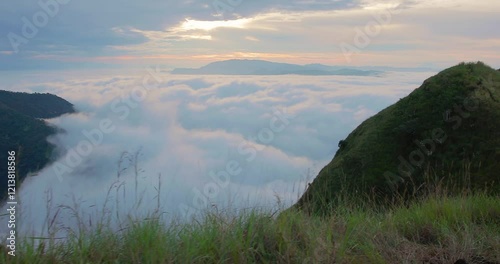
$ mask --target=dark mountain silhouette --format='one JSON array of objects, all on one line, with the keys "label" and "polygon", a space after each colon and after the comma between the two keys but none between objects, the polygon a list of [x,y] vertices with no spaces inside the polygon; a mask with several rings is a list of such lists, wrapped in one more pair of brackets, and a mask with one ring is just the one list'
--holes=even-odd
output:
[{"label": "dark mountain silhouette", "polygon": [[[446,186],[470,186],[471,190],[486,189],[494,193],[500,193],[499,175],[500,169],[500,72],[482,63],[463,63],[445,70],[427,80],[409,95],[365,121],[349,134],[347,138],[339,142],[339,148],[331,162],[324,167],[294,207],[303,209],[318,214],[328,214],[341,193],[365,195],[375,195],[381,201],[408,194],[407,190],[414,190],[426,182],[425,175],[427,170]],[[464,175],[464,171],[470,171],[470,175]]]},{"label": "dark mountain silhouette", "polygon": [[47,137],[56,133],[56,128],[47,125],[45,121],[38,118],[51,118],[75,111],[72,104],[59,97],[49,94],[35,94],[19,93],[4,91],[0,91],[0,149],[2,150],[0,154],[0,170],[4,175],[0,183],[0,200],[4,200],[7,190],[7,163],[8,151],[16,151],[16,157],[17,183],[19,187],[19,183],[31,172],[35,172],[41,169],[51,160],[53,147],[50,143],[47,142]]},{"label": "dark mountain silhouette", "polygon": [[66,113],[70,113],[74,112],[73,105],[60,97],[47,93],[43,94],[39,93],[31,94],[25,93],[4,91],[0,90],[0,103],[20,113],[36,118],[51,118],[59,116]]},{"label": "dark mountain silhouette", "polygon": [[328,66],[320,64],[316,64],[300,65],[284,63],[279,63],[260,60],[225,60],[227,61],[214,62],[200,68],[196,69],[181,68],[175,69],[170,73],[175,74],[185,74],[220,75],[284,75],[288,74],[305,75],[346,75],[367,76],[378,75],[384,72],[377,70],[366,70],[332,66]]}]

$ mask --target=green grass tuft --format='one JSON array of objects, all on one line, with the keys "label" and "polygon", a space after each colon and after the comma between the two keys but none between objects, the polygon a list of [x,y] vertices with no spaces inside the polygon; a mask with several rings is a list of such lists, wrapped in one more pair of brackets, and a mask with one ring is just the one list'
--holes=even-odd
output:
[{"label": "green grass tuft", "polygon": [[396,201],[387,206],[381,207],[374,201],[368,199],[361,203],[355,195],[344,195],[340,206],[331,214],[323,217],[296,210],[285,210],[278,215],[273,211],[255,209],[233,214],[215,207],[204,213],[202,218],[188,222],[173,221],[168,224],[157,214],[153,214],[144,219],[128,218],[119,232],[105,226],[84,232],[75,232],[62,243],[54,238],[42,240],[32,238],[18,241],[15,257],[7,255],[4,249],[0,255],[0,263],[222,263],[453,263],[457,260],[500,262],[500,197],[489,194],[465,191],[460,195],[449,195],[433,187],[434,192],[409,202]]}]

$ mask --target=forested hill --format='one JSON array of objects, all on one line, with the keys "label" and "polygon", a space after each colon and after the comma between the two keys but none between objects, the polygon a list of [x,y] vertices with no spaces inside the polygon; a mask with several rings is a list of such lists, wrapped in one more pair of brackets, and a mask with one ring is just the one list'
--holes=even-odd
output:
[{"label": "forested hill", "polygon": [[75,111],[72,104],[61,98],[50,94],[37,94],[17,93],[4,91],[0,91],[0,170],[3,176],[0,182],[0,200],[4,199],[7,192],[7,173],[8,169],[7,165],[8,151],[16,151],[16,167],[18,178],[17,184],[19,185],[22,180],[31,172],[35,172],[41,169],[49,162],[52,157],[53,146],[45,139],[56,132],[56,128],[47,125],[45,121],[37,118],[51,118],[59,116],[66,113],[71,113]]},{"label": "forested hill", "polygon": [[55,95],[46,93],[44,94],[39,93],[31,94],[18,92],[0,91],[0,103],[20,113],[36,118],[53,118],[66,113],[73,113],[74,111],[73,105],[67,101]]}]

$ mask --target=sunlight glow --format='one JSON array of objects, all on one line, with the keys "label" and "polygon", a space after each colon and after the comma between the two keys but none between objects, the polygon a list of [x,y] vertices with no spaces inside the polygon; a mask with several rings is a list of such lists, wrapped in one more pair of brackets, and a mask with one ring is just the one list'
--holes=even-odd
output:
[{"label": "sunlight glow", "polygon": [[217,21],[203,21],[187,19],[180,25],[180,29],[185,30],[183,31],[196,30],[201,30],[210,31],[214,29],[221,28],[245,28],[245,24],[246,25],[252,20],[250,19],[239,19],[235,20]]}]

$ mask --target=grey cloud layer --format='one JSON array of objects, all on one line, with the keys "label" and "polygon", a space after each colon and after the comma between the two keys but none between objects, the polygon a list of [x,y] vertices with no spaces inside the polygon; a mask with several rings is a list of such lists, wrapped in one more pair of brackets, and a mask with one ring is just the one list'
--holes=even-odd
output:
[{"label": "grey cloud layer", "polygon": [[[218,20],[212,1],[174,1],[170,0],[162,1],[120,1],[116,0],[102,1],[85,1],[65,0],[66,4],[58,4],[58,12],[41,31],[35,41],[30,41],[22,51],[49,52],[53,49],[60,49],[65,47],[72,47],[82,54],[99,55],[107,46],[137,44],[147,40],[139,34],[118,34],[112,29],[133,27],[143,30],[161,31],[173,26],[187,18],[199,20]],[[2,15],[0,19],[0,50],[12,50],[11,45],[6,36],[10,31],[22,36],[23,16],[31,21],[34,14],[44,9],[37,3],[59,2],[52,0],[42,0],[38,1],[22,0],[20,1],[1,1],[0,8]],[[244,1],[231,13],[226,14],[225,19],[235,18],[233,12],[245,17],[268,10],[311,10],[338,7],[345,7],[349,1],[320,1],[313,2],[276,0],[274,1]]]},{"label": "grey cloud layer", "polygon": [[[55,93],[75,103],[80,113],[61,117],[49,121],[65,131],[49,139],[56,144],[61,156],[58,161],[24,183],[20,191],[22,202],[22,232],[31,229],[39,231],[47,214],[45,198],[48,190],[52,192],[53,211],[49,213],[53,216],[60,204],[73,206],[73,199],[85,217],[98,218],[110,187],[117,181],[122,185],[119,190],[113,189],[111,199],[112,210],[120,210],[122,217],[131,211],[141,214],[156,208],[156,190],[159,174],[162,184],[161,207],[169,216],[181,215],[180,204],[196,209],[196,190],[204,190],[213,180],[210,173],[219,173],[232,160],[239,162],[241,173],[231,178],[230,184],[209,201],[222,207],[228,204],[238,208],[250,205],[274,205],[276,195],[289,205],[296,199],[306,184],[332,157],[337,148],[337,142],[363,120],[409,92],[429,73],[390,73],[384,77],[316,77],[290,76],[286,78],[269,76],[209,76],[205,77],[162,75],[163,80],[158,87],[149,91],[146,98],[137,104],[123,120],[112,109],[117,100],[122,100],[141,84],[141,73],[128,74],[90,73],[75,72],[1,75],[8,90]],[[62,175],[62,183],[55,174],[55,164],[65,161],[80,141],[88,139],[83,132],[97,128],[103,119],[112,120],[114,131],[103,136],[102,142],[72,170]],[[262,142],[258,135],[262,129],[268,128],[275,108],[284,109],[294,116],[282,132],[276,132],[271,142]],[[126,158],[121,167],[129,167],[117,178],[119,159],[125,151],[132,154],[141,149],[139,160],[139,195],[144,195],[143,202],[139,207],[135,206],[135,183],[134,169]],[[58,223],[67,226],[77,225],[68,210],[59,212]],[[246,151],[243,155],[239,150],[242,144]],[[253,155],[251,149],[259,149]]]},{"label": "grey cloud layer", "polygon": [[[44,3],[68,2],[60,5],[57,13],[35,36],[20,46],[19,53],[13,54],[12,47],[7,35],[12,32],[22,36],[23,16],[31,21],[33,15],[42,10],[37,1],[22,0],[18,1],[3,1],[0,6],[3,13],[0,17],[0,70],[86,68],[121,66],[125,65],[129,67],[161,60],[165,64],[192,63],[203,64],[199,60],[212,60],[249,55],[271,60],[288,60],[342,64],[346,62],[339,45],[344,42],[351,43],[367,23],[376,21],[372,15],[399,4],[401,13],[392,16],[389,23],[383,25],[380,32],[363,51],[356,64],[375,65],[386,64],[402,66],[415,66],[431,62],[440,68],[466,60],[483,60],[491,64],[499,64],[496,53],[500,37],[497,27],[500,2],[492,0],[475,1],[459,0],[451,1],[429,0],[416,1],[410,0],[375,0],[311,1],[295,0],[251,1],[243,0],[222,17],[217,16],[212,1],[116,1],[39,0]],[[218,21],[226,25],[211,30],[178,28],[187,19],[194,21]],[[248,24],[244,28],[227,26],[238,19],[247,19]]]}]

